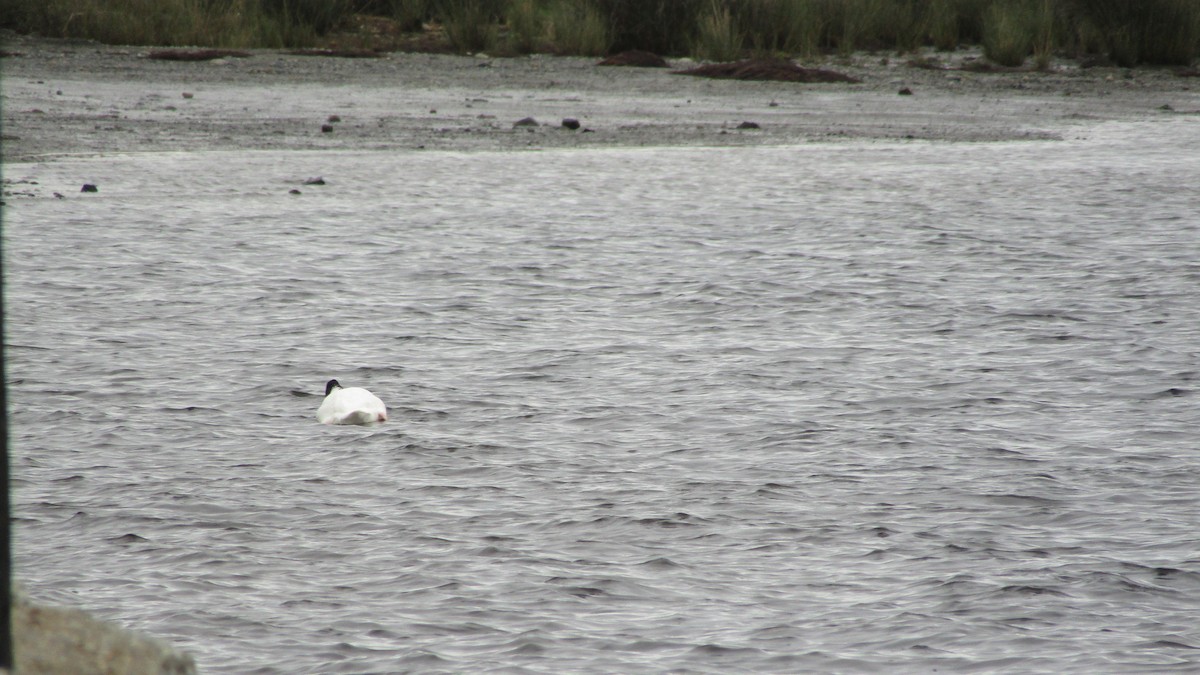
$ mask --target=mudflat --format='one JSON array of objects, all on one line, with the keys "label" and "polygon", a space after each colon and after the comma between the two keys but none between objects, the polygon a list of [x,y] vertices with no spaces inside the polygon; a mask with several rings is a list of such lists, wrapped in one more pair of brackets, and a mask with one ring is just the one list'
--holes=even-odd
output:
[{"label": "mudflat", "polygon": [[8,34],[2,35],[3,161],[43,161],[57,156],[102,153],[247,149],[442,150],[480,151],[576,147],[777,145],[836,139],[907,139],[952,142],[1060,139],[1086,133],[1089,126],[1111,120],[1154,120],[1168,116],[1200,114],[1200,79],[1170,68],[1084,68],[1072,61],[1055,62],[1048,70],[983,71],[978,51],[908,55],[862,53],[805,64],[846,74],[860,82],[811,83],[714,79],[678,74],[699,64],[686,59],[671,59],[669,68],[600,66],[597,59],[538,55],[508,58],[393,52],[370,59],[256,50],[208,60],[170,60],[150,57],[155,48],[111,46],[83,41],[45,39]]}]

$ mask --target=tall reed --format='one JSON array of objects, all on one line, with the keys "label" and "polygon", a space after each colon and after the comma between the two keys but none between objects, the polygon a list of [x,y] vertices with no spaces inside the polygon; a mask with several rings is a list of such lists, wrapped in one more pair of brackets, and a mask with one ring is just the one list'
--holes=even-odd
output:
[{"label": "tall reed", "polygon": [[1187,65],[1200,56],[1200,3],[1195,0],[1074,0],[1073,5],[1083,20],[1091,22],[1102,39],[1109,56],[1120,65],[1131,66],[1143,63]]},{"label": "tall reed", "polygon": [[1040,0],[1036,12],[1034,34],[1032,42],[1032,48],[1036,66],[1038,70],[1045,70],[1049,67],[1056,43],[1056,15],[1052,0]]},{"label": "tall reed", "polygon": [[493,52],[499,44],[499,21],[502,8],[499,3],[489,0],[441,0],[439,11],[446,37],[453,48],[464,53]]},{"label": "tall reed", "polygon": [[[546,47],[559,53],[592,53],[640,48],[668,56],[693,52],[727,56],[748,47],[758,53],[787,55],[884,49],[904,51],[929,45],[950,50],[964,44],[982,44],[991,60],[1016,65],[1032,53],[1039,67],[1045,67],[1054,52],[1104,53],[1120,65],[1193,63],[1200,55],[1200,0],[0,0],[0,28],[59,37],[83,37],[111,43],[237,47],[308,46],[342,25],[356,12],[391,16],[403,30],[418,31],[426,21],[439,21],[453,47],[470,53],[505,47],[519,53]],[[507,29],[508,43],[500,44],[501,25]]]},{"label": "tall reed", "polygon": [[558,0],[550,7],[550,41],[558,53],[588,56],[598,56],[607,53],[612,43],[608,24],[600,13],[590,5],[569,0]]},{"label": "tall reed", "polygon": [[708,0],[586,0],[587,4],[610,22],[613,51],[640,49],[662,54],[685,54],[691,45],[694,31],[701,13],[707,8]]},{"label": "tall reed", "polygon": [[536,51],[543,41],[546,28],[541,8],[534,0],[512,0],[508,8],[505,20],[508,30],[508,40],[510,48],[517,54],[528,54]]},{"label": "tall reed", "polygon": [[744,39],[740,31],[729,7],[716,0],[712,0],[709,9],[699,20],[692,50],[693,54],[699,58],[715,61],[733,61],[739,59],[743,51]]},{"label": "tall reed", "polygon": [[983,33],[984,56],[991,61],[1003,66],[1015,67],[1023,64],[1026,58],[1032,52],[1034,20],[1029,0],[1000,0],[989,7],[984,20]]},{"label": "tall reed", "polygon": [[760,55],[795,54],[806,56],[815,55],[819,50],[825,19],[820,6],[821,0],[751,0],[739,4],[735,17],[744,37],[754,51]]}]

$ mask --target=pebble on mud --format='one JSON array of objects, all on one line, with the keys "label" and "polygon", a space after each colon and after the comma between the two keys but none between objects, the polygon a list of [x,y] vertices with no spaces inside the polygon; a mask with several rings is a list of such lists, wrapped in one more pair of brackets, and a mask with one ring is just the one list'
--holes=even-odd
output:
[{"label": "pebble on mud", "polygon": [[761,129],[761,126],[757,123],[749,121],[744,121],[738,125],[736,129],[751,130],[756,130]]},{"label": "pebble on mud", "polygon": [[576,130],[580,128],[580,123],[577,119],[571,118],[564,118],[561,123],[562,127],[571,130]]},{"label": "pebble on mud", "polygon": [[190,92],[182,92],[182,98],[187,99],[192,99],[194,96],[194,94]]},{"label": "pebble on mud", "polygon": [[289,190],[289,194],[294,195],[300,195],[302,194],[300,190],[298,189],[292,188],[294,189]]},{"label": "pebble on mud", "polygon": [[93,193],[98,192],[98,187],[93,184],[83,184],[82,189],[81,187],[81,192],[89,192]]},{"label": "pebble on mud", "polygon": [[913,95],[913,91],[908,87],[904,87],[898,91],[898,95],[909,96]]},{"label": "pebble on mud", "polygon": [[339,115],[334,114],[327,117],[327,122],[334,123],[341,122],[341,119]]},{"label": "pebble on mud", "polygon": [[323,124],[321,127],[321,133],[331,133],[334,129],[332,125],[328,124]]},{"label": "pebble on mud", "polygon": [[305,185],[325,185],[326,183],[323,177],[318,176],[314,177],[307,178],[304,182]]},{"label": "pebble on mud", "polygon": [[525,117],[513,123],[513,127],[536,127],[540,124],[532,117]]}]

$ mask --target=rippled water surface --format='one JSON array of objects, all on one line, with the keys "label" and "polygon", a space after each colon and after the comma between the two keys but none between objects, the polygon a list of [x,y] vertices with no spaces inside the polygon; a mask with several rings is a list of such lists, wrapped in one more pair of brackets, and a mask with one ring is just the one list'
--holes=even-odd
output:
[{"label": "rippled water surface", "polygon": [[[1200,511],[1197,388],[1200,323],[1200,152],[1200,125],[1190,121],[1100,125],[1065,141],[990,144],[838,143],[779,148],[665,149],[456,154],[367,152],[132,155],[7,166],[7,179],[32,179],[68,198],[9,199],[4,233],[18,576],[37,600],[74,605],[181,645],[210,673],[559,672],[1157,672],[1200,668]],[[313,415],[329,378],[371,389],[388,403],[392,420],[376,428],[319,426]],[[298,185],[320,174],[326,186]]]}]

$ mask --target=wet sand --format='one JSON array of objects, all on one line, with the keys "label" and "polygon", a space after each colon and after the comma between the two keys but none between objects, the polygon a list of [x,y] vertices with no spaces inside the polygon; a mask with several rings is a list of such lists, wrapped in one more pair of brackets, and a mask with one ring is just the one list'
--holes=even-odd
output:
[{"label": "wet sand", "polygon": [[[6,34],[1,49],[17,54],[2,58],[4,162],[42,161],[56,156],[99,153],[246,149],[509,150],[569,147],[777,145],[836,139],[906,139],[957,142],[1068,138],[1084,134],[1091,125],[1110,120],[1147,120],[1200,113],[1200,80],[1165,69],[1081,68],[1071,61],[1056,63],[1049,72],[988,73],[914,68],[908,56],[863,54],[811,63],[862,79],[860,84],[811,84],[714,80],[671,73],[696,64],[688,60],[671,60],[672,69],[597,66],[597,59],[542,56],[507,58],[396,53],[376,59],[300,56],[272,50],[251,50],[250,57],[188,62],[149,59],[151,48],[107,46],[89,42],[39,39]],[[979,55],[975,51],[930,55],[953,68]],[[563,128],[565,117],[580,121],[579,130]],[[531,116],[539,126],[513,126]],[[738,129],[743,122],[754,122],[758,129]]]}]

